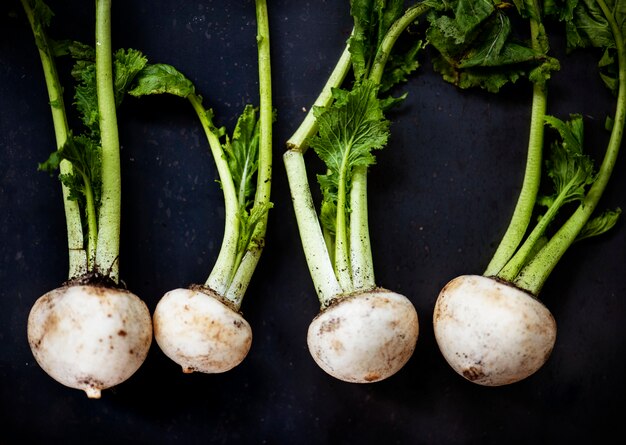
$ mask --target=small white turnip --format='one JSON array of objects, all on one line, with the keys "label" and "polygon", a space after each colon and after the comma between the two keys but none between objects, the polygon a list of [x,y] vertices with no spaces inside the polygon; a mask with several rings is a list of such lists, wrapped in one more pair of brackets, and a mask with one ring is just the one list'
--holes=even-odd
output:
[{"label": "small white turnip", "polygon": [[[414,352],[419,330],[418,316],[413,304],[404,296],[378,287],[375,278],[368,214],[368,171],[375,163],[374,151],[384,148],[390,136],[390,123],[385,116],[387,99],[382,80],[386,75],[387,61],[397,40],[407,27],[429,10],[428,6],[416,5],[405,10],[381,3],[377,14],[362,14],[365,10],[353,9],[352,15],[358,28],[360,20],[369,24],[361,41],[378,42],[376,46],[360,45],[358,49],[353,46],[359,39],[351,38],[308,114],[287,143],[288,149],[283,156],[291,196],[304,254],[317,296],[324,310],[310,323],[307,339],[309,350],[316,363],[331,376],[346,382],[362,383],[377,382],[393,375],[406,364]],[[317,176],[321,194],[321,204],[317,210],[311,191],[304,156],[309,146],[325,165],[325,173]]]},{"label": "small white turnip", "polygon": [[143,363],[148,353],[152,338],[152,326],[150,314],[144,302],[126,290],[95,285],[69,285],[50,291],[38,299],[30,311],[27,330],[29,344],[36,360],[43,370],[56,380],[69,387],[84,390],[89,398],[100,398],[101,390],[114,386],[127,380]]},{"label": "small white turnip", "polygon": [[311,354],[318,365],[330,375],[344,381],[358,383],[366,383],[380,381],[394,374],[403,367],[412,355],[416,345],[419,330],[418,317],[413,304],[405,296],[380,288],[344,297],[321,312],[309,326],[307,342]]},{"label": "small white turnip", "polygon": [[202,98],[191,81],[173,66],[165,64],[153,64],[142,70],[130,94],[137,97],[155,94],[172,94],[187,99],[192,106],[202,126],[215,164],[224,198],[224,229],[222,244],[212,269],[204,285],[192,285],[190,289],[175,289],[165,294],[157,305],[153,318],[156,341],[164,354],[182,367],[183,372],[223,373],[242,363],[250,349],[252,340],[251,327],[239,312],[242,301],[264,248],[269,212],[273,205],[270,200],[272,181],[272,128],[273,118],[269,18],[267,0],[255,0],[259,106],[246,104],[230,136],[213,121],[213,112],[204,107]]},{"label": "small white turnip", "polygon": [[197,289],[184,289],[180,288],[167,292],[157,305],[153,318],[155,339],[162,351],[171,359],[182,367],[185,373],[196,371],[207,373],[221,373],[229,370],[241,363],[250,350],[252,339],[251,327],[241,314],[234,309],[214,292],[207,288]]},{"label": "small white turnip", "polygon": [[433,326],[437,343],[445,359],[456,372],[474,383],[487,386],[498,386],[517,382],[535,373],[548,359],[556,340],[556,323],[550,311],[538,300],[529,293],[503,282],[485,276],[465,275],[453,279],[442,289],[434,307]]}]

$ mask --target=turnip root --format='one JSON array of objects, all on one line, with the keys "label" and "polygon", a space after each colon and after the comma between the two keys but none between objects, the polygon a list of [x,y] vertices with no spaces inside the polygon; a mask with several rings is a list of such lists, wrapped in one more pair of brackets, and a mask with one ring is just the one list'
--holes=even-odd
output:
[{"label": "turnip root", "polygon": [[368,292],[360,293],[342,298],[320,313],[309,326],[308,335],[308,347],[316,363],[329,374],[343,381],[358,383],[366,383],[380,381],[394,374],[405,365],[414,351],[419,331],[418,316],[412,303],[405,296],[380,288]]},{"label": "turnip root", "polygon": [[101,390],[114,386],[128,379],[143,363],[148,353],[152,337],[152,326],[150,314],[144,302],[126,290],[95,285],[70,285],[52,290],[38,299],[30,311],[27,330],[29,344],[36,360],[43,370],[60,383],[72,388],[84,390],[89,398],[100,398]]},{"label": "turnip root", "polygon": [[436,340],[445,359],[456,372],[472,382],[487,386],[505,385],[519,381],[536,372],[548,359],[556,340],[556,323],[550,311],[531,294],[506,283],[485,276],[468,275],[455,278],[444,287],[437,300],[434,311],[433,322]]},{"label": "turnip root", "polygon": [[207,373],[219,373],[227,371],[241,363],[248,353],[252,342],[252,332],[249,324],[231,305],[209,289],[175,289],[165,294],[156,307],[153,318],[155,339],[162,351],[172,360],[182,366],[184,373],[196,371]]}]

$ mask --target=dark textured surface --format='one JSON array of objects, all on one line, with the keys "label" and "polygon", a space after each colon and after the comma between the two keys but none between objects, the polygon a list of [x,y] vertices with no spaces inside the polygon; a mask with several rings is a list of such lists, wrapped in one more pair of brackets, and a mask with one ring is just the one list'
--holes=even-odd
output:
[{"label": "dark textured surface", "polygon": [[[600,443],[621,430],[614,420],[626,396],[625,228],[622,221],[610,234],[573,246],[554,272],[540,295],[557,320],[559,331],[554,352],[545,367],[526,381],[503,388],[483,388],[464,381],[445,364],[433,338],[431,316],[438,290],[457,274],[482,272],[506,226],[517,195],[524,165],[530,89],[524,81],[496,96],[475,92],[460,92],[439,80],[427,62],[405,88],[410,94],[403,106],[389,116],[394,121],[392,138],[370,174],[370,223],[378,284],[407,295],[416,306],[422,324],[416,352],[404,369],[388,380],[372,385],[346,384],[329,377],[314,364],[305,346],[306,330],[318,307],[297,235],[281,157],[284,143],[320,90],[350,31],[347,2],[270,1],[275,106],[278,110],[275,133],[274,209],[271,214],[267,247],[241,308],[254,331],[252,350],[241,366],[223,375],[185,375],[154,345],[145,364],[132,378],[95,401],[50,379],[33,360],[25,335],[27,313],[36,299],[65,280],[67,262],[60,188],[57,181],[35,169],[53,148],[54,138],[41,67],[30,30],[16,0],[0,5],[0,326],[0,444],[61,443],[150,443],[396,444],[506,443]],[[180,99],[150,98],[140,101],[128,98],[119,113],[123,171],[122,279],[153,310],[163,292],[205,280],[215,260],[223,230],[223,202],[203,133],[189,105]],[[221,123],[231,128],[245,102],[257,102],[254,3],[172,0],[114,2],[113,46],[141,48],[151,61],[172,63],[193,80]],[[587,116],[588,149],[601,154],[606,135],[601,128],[614,103],[595,75],[595,56],[582,54],[562,58],[563,69],[551,83],[549,111],[561,117],[576,111]],[[93,5],[73,0],[49,2],[57,14],[52,31],[55,35],[91,41]],[[625,168],[622,155],[601,206],[624,207]]]}]

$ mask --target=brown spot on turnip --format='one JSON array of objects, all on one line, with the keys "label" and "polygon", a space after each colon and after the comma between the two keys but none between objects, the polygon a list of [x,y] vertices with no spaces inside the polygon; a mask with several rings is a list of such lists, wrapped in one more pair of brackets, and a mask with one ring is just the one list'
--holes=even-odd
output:
[{"label": "brown spot on turnip", "polygon": [[117,332],[118,337],[119,336],[124,337],[128,334],[127,333],[125,330],[122,329]]},{"label": "brown spot on turnip", "polygon": [[323,322],[320,327],[319,332],[322,333],[327,333],[336,331],[340,326],[341,324],[341,319],[336,317],[337,318],[332,318],[329,320]]},{"label": "brown spot on turnip", "polygon": [[366,375],[362,378],[367,382],[373,382],[378,380],[381,378],[380,374],[376,373],[371,373]]},{"label": "brown spot on turnip", "polygon": [[485,377],[482,367],[478,366],[471,366],[463,371],[462,373],[464,377],[471,381],[475,381],[481,379]]},{"label": "brown spot on turnip", "polygon": [[443,296],[453,292],[459,287],[464,284],[462,280],[457,279],[453,279],[447,283],[441,291],[440,294]]},{"label": "brown spot on turnip", "polygon": [[331,344],[331,348],[338,353],[339,353],[345,349],[343,343],[340,341],[336,339],[333,339]]}]

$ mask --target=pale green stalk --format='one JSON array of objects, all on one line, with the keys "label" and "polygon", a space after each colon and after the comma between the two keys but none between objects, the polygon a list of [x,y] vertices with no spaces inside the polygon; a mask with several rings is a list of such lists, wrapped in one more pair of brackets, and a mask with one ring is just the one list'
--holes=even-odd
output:
[{"label": "pale green stalk", "polygon": [[566,197],[565,195],[559,195],[557,198],[543,215],[535,227],[518,250],[497,275],[499,278],[508,282],[513,282],[527,262],[537,243],[544,234],[548,226],[554,219],[559,209],[562,205]]},{"label": "pale green stalk", "polygon": [[334,268],[311,194],[308,181],[303,155],[308,147],[308,140],[318,131],[318,124],[314,112],[315,107],[328,107],[332,102],[332,89],[340,87],[351,68],[351,55],[347,44],[338,61],[319,95],[298,128],[286,143],[288,150],[283,157],[298,227],[306,260],[315,289],[322,307],[326,307],[334,297],[340,295],[343,291],[336,277]]},{"label": "pale green stalk", "polygon": [[430,6],[423,3],[419,3],[407,9],[404,14],[393,23],[384,37],[379,47],[369,74],[369,79],[376,83],[380,83],[383,75],[386,63],[397,40],[404,31],[422,15],[430,10]]},{"label": "pale green stalk", "polygon": [[306,260],[315,289],[322,306],[327,306],[333,298],[339,295],[343,292],[336,278],[318,218],[315,206],[311,194],[302,151],[297,150],[287,150],[283,156],[293,203],[294,210]]},{"label": "pale green stalk", "polygon": [[308,140],[318,131],[318,126],[314,111],[315,107],[324,107],[329,106],[332,101],[332,89],[340,87],[351,67],[351,55],[347,44],[336,65],[319,95],[296,131],[289,139],[286,144],[288,149],[300,151],[303,153],[308,149]]},{"label": "pale green stalk", "polygon": [[117,283],[119,280],[119,254],[121,203],[121,184],[120,151],[113,81],[112,50],[111,43],[111,6],[112,0],[96,0],[96,76],[100,131],[101,135],[102,189],[98,221],[99,225],[95,265],[96,270],[107,275]]},{"label": "pale green stalk", "polygon": [[[263,208],[270,204],[272,173],[272,126],[273,116],[269,21],[266,0],[256,0],[257,37],[259,84],[260,103],[259,110],[259,147],[257,177],[257,182],[253,207]],[[225,296],[239,308],[243,297],[262,253],[267,225],[268,213],[266,212],[255,228],[252,238],[255,247],[247,250],[236,270]]]},{"label": "pale green stalk", "polygon": [[[532,104],[531,108],[530,129],[526,166],[523,181],[518,200],[508,227],[501,241],[483,275],[488,276],[496,276],[511,258],[520,244],[526,232],[532,216],[540,183],[542,167],[542,157],[544,133],[544,121],[547,104],[547,85],[543,79],[533,84]],[[530,18],[532,48],[542,51],[547,43],[541,40],[540,24],[535,19]]]},{"label": "pale green stalk", "polygon": [[604,191],[612,173],[623,137],[624,125],[626,121],[626,57],[623,37],[619,26],[613,17],[612,13],[603,0],[596,0],[610,25],[615,41],[618,63],[619,86],[615,116],[607,150],[596,179],[582,202],[574,213],[522,271],[513,283],[537,296],[549,275],[568,248],[574,241],[593,213]]},{"label": "pale green stalk", "polygon": [[205,284],[220,295],[224,296],[229,285],[237,252],[237,244],[239,233],[239,221],[237,215],[239,207],[237,193],[223,149],[218,136],[214,132],[214,128],[208,117],[199,97],[191,93],[187,98],[192,105],[201,123],[207,137],[210,149],[215,162],[224,196],[225,212],[225,221],[222,245],[215,264]]},{"label": "pale green stalk", "polygon": [[[305,255],[315,288],[323,308],[333,298],[341,293],[358,289],[371,288],[375,287],[372,254],[368,226],[367,203],[367,168],[358,167],[353,170],[350,196],[346,199],[345,192],[345,185],[340,177],[337,208],[336,235],[334,246],[334,256],[332,261],[328,251],[328,246],[334,244],[325,240],[311,196],[302,154],[307,150],[306,140],[317,132],[318,127],[312,108],[301,125],[287,143],[288,151],[284,154],[284,159],[295,212]],[[380,83],[391,49],[403,31],[421,15],[431,8],[423,4],[418,4],[408,9],[403,16],[394,23],[383,40],[375,58],[369,78],[375,82]],[[327,107],[332,103],[332,89],[340,87],[351,65],[351,57],[348,44],[314,106]],[[347,199],[350,206],[349,238],[347,237],[348,225],[345,214]]]},{"label": "pale green stalk", "polygon": [[360,290],[371,289],[375,287],[375,280],[373,262],[369,233],[367,191],[367,167],[359,166],[353,169],[352,187],[350,195],[350,206],[351,210],[350,217],[350,259],[352,271],[352,284],[355,291]]},{"label": "pale green stalk", "polygon": [[[352,174],[352,186],[350,198],[350,264],[354,290],[370,289],[375,287],[375,278],[368,219],[367,198],[367,167],[355,167]],[[430,7],[424,4],[418,4],[409,8],[399,19],[394,22],[386,34],[378,49],[368,78],[380,85],[386,63],[397,40],[407,27],[413,23],[420,16],[428,11]]]},{"label": "pale green stalk", "polygon": [[97,250],[98,227],[97,218],[97,214],[94,196],[90,181],[83,174],[83,179],[85,190],[84,190],[87,220],[87,254],[87,266],[88,270],[93,270],[95,266],[95,262]]},{"label": "pale green stalk", "polygon": [[[38,49],[44,74],[52,116],[57,148],[59,149],[66,143],[69,133],[69,128],[62,93],[62,89],[54,61],[54,56],[48,42],[47,37],[41,23],[35,19],[32,5],[30,0],[20,0],[30,24]],[[66,223],[69,258],[69,267],[68,278],[72,279],[82,275],[87,272],[87,257],[83,242],[83,233],[79,207],[77,201],[69,199],[70,192],[68,188],[62,184],[62,192]],[[64,160],[60,163],[60,175],[72,175],[72,167],[70,161]]]},{"label": "pale green stalk", "polygon": [[350,262],[350,248],[348,240],[348,222],[349,218],[348,214],[347,189],[347,177],[348,173],[347,168],[348,158],[350,151],[346,149],[339,174],[337,196],[335,234],[335,251],[334,255],[335,267],[335,273],[344,292],[353,292],[352,277],[352,272]]}]

